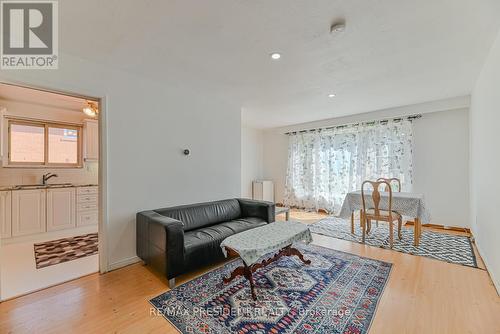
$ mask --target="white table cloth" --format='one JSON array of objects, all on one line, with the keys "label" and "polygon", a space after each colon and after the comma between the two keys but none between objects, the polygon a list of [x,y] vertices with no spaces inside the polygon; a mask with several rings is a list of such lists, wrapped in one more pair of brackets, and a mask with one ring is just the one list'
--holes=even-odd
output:
[{"label": "white table cloth", "polygon": [[[392,210],[395,211],[404,216],[415,218],[419,218],[424,225],[430,223],[430,214],[426,208],[423,194],[404,192],[393,192],[392,205]],[[362,210],[361,190],[350,192],[346,195],[340,212],[338,216],[341,218],[349,218],[352,212],[358,210]],[[388,210],[388,192],[380,192],[381,196],[379,207],[384,210]],[[370,193],[365,192],[365,199],[367,206],[373,207],[373,201]]]},{"label": "white table cloth", "polygon": [[312,236],[308,226],[301,223],[290,221],[286,222],[276,222],[259,227],[236,234],[225,239],[220,246],[227,257],[227,252],[226,247],[230,248],[238,253],[247,266],[250,266],[258,261],[264,255],[278,251],[287,246],[299,241],[309,244],[312,240]]}]

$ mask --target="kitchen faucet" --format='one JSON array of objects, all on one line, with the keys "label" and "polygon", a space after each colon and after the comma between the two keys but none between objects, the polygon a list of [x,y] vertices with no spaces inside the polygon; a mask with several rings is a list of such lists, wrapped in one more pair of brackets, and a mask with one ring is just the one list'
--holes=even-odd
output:
[{"label": "kitchen faucet", "polygon": [[56,174],[50,173],[48,173],[43,175],[42,180],[43,185],[46,185],[48,180],[53,177],[58,177],[58,175]]}]

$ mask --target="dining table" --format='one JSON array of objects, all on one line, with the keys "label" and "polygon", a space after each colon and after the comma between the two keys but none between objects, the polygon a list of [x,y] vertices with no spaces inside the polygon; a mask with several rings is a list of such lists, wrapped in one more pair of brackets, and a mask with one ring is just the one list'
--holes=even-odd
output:
[{"label": "dining table", "polygon": [[[396,212],[406,217],[412,217],[414,220],[414,245],[419,246],[422,230],[422,224],[429,224],[431,219],[430,214],[425,204],[424,195],[420,193],[406,192],[392,192],[392,205],[391,210]],[[361,190],[357,190],[346,194],[342,207],[338,216],[341,218],[354,220],[354,212],[363,210],[363,205],[361,195]],[[383,210],[388,210],[389,196],[389,192],[380,192],[381,197],[379,207]],[[365,191],[365,201],[371,208],[373,201],[370,192]]]}]

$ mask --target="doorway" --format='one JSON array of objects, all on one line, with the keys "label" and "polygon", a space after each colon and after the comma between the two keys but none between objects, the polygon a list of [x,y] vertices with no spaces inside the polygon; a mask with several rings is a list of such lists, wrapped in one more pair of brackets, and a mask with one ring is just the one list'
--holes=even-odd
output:
[{"label": "doorway", "polygon": [[104,251],[103,204],[101,136],[103,106],[101,98],[91,97],[5,83],[0,83],[0,301],[17,297],[90,274],[105,270]]}]

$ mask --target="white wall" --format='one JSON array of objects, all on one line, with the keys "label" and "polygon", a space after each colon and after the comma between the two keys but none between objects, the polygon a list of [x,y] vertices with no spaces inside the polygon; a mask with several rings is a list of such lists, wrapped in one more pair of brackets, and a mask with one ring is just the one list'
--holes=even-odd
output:
[{"label": "white wall", "polygon": [[476,243],[499,293],[500,291],[500,222],[498,215],[500,200],[500,133],[499,129],[500,119],[500,33],[491,50],[473,91],[470,114],[470,123],[471,139],[470,143],[471,163],[471,219],[473,233],[476,239]]},{"label": "white wall", "polygon": [[283,198],[285,190],[286,173],[288,156],[288,136],[283,134],[285,132],[278,129],[269,129],[264,131],[263,138],[264,145],[263,178],[274,181],[274,197],[276,203],[283,203]]},{"label": "white wall", "polygon": [[241,196],[244,198],[252,198],[252,181],[262,178],[263,164],[263,130],[242,126],[241,131]]},{"label": "white wall", "polygon": [[432,215],[432,222],[441,225],[468,227],[469,207],[469,173],[468,166],[469,162],[468,145],[468,109],[469,99],[465,97],[443,101],[438,101],[417,105],[372,112],[368,113],[310,123],[283,128],[269,129],[264,132],[264,162],[263,177],[275,180],[276,202],[283,202],[283,197],[286,173],[288,137],[282,133],[289,131],[352,123],[418,113],[424,113],[423,117],[415,121],[414,132],[414,180],[413,191],[424,193],[426,197],[426,203]]},{"label": "white wall", "polygon": [[[113,268],[129,263],[136,259],[135,228],[135,215],[138,211],[180,204],[240,196],[240,181],[240,130],[241,126],[240,107],[228,103],[211,92],[211,87],[195,82],[169,82],[168,76],[160,82],[118,71],[65,54],[61,53],[59,70],[29,71],[0,71],[0,79],[99,97],[106,96],[107,152],[107,186],[108,216],[107,226],[108,236],[108,264]],[[191,148],[192,154],[187,157],[181,153],[184,148]]]},{"label": "white wall", "polygon": [[468,109],[458,109],[447,111],[428,113],[414,122],[414,150],[413,154],[414,174],[413,191],[425,194],[427,204],[432,216],[432,223],[448,226],[470,227],[469,218],[469,140]]}]

